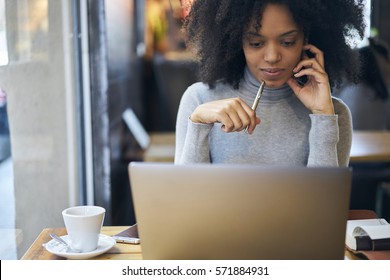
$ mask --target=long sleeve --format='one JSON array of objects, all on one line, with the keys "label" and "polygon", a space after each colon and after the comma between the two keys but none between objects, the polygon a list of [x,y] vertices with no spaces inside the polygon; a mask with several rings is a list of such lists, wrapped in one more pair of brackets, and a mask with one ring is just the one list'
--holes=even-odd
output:
[{"label": "long sleeve", "polygon": [[337,115],[314,115],[310,115],[312,125],[310,130],[309,137],[309,141],[310,149],[308,160],[308,166],[338,166],[337,145],[339,140],[338,117]]},{"label": "long sleeve", "polygon": [[350,112],[347,106],[338,99],[334,99],[335,115],[310,115],[311,121],[311,127],[309,135],[309,141],[310,149],[307,166],[338,166],[343,167],[348,166],[349,161],[349,157],[352,141],[352,125]]},{"label": "long sleeve", "polygon": [[[208,136],[211,129],[213,125],[200,124],[196,124],[192,123],[190,119],[188,119],[188,124],[186,132],[182,137],[184,143],[178,144],[175,157],[175,163],[181,164],[194,163],[210,163],[210,150],[208,140]],[[179,130],[178,133],[178,137],[184,133]]]},{"label": "long sleeve", "polygon": [[176,127],[176,136],[175,159],[175,164],[198,163],[210,163],[210,155],[208,139],[209,134],[214,124],[197,124],[192,122],[189,118],[192,113],[198,105],[202,103],[199,99],[199,95],[194,93],[198,90],[204,89],[198,85],[190,87],[184,94],[181,100],[178,112]]},{"label": "long sleeve", "polygon": [[338,115],[339,133],[339,141],[337,147],[338,162],[340,167],[346,167],[349,165],[350,153],[352,145],[353,127],[352,115],[349,109],[346,104],[339,99],[333,99],[338,101],[334,103],[335,109]]}]

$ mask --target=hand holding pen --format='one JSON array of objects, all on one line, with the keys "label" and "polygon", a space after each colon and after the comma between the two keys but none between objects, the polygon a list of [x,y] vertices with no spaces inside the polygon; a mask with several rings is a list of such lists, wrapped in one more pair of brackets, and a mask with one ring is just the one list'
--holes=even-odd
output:
[{"label": "hand holding pen", "polygon": [[[261,97],[265,86],[265,82],[263,81],[260,86],[257,93],[253,103],[252,107],[251,107],[253,111],[256,111],[257,108]],[[246,133],[248,133],[248,127],[246,127],[245,130]]]},{"label": "hand holding pen", "polygon": [[255,111],[257,107],[265,85],[264,81],[260,86],[253,104],[251,108],[243,99],[238,97],[211,101],[200,105],[194,110],[190,116],[190,120],[194,123],[210,124],[215,123],[221,123],[221,129],[225,132],[238,132],[244,130],[248,133],[252,133],[254,127],[260,123],[260,119],[256,115]]}]

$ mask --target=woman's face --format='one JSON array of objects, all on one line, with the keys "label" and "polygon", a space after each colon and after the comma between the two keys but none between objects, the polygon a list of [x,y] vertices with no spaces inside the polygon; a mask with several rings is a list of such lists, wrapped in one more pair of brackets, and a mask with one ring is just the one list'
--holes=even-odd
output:
[{"label": "woman's face", "polygon": [[260,30],[256,32],[254,22],[244,34],[243,39],[243,49],[247,65],[252,75],[259,81],[265,81],[267,87],[277,88],[282,86],[293,74],[293,69],[301,59],[302,53],[302,49],[304,42],[304,33],[294,21],[290,12],[286,6],[278,4],[268,4],[265,8],[262,17]]}]

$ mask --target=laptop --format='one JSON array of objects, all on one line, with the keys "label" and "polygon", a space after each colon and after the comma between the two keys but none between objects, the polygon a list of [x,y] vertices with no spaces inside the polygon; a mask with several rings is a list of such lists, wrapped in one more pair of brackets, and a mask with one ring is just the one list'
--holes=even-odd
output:
[{"label": "laptop", "polygon": [[143,258],[156,260],[225,259],[234,260],[265,259],[269,260],[312,259],[344,259],[344,251],[346,224],[348,214],[351,183],[351,170],[347,168],[320,168],[206,164],[178,165],[166,163],[131,162],[129,166],[129,175],[136,219],[142,247]]}]

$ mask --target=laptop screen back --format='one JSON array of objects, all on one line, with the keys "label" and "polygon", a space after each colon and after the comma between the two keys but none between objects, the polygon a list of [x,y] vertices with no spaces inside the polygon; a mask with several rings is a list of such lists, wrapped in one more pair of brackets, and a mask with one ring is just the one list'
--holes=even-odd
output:
[{"label": "laptop screen back", "polygon": [[162,163],[130,163],[129,170],[134,206],[142,247],[143,259],[343,259],[344,255],[345,229],[348,212],[351,181],[351,171],[346,168],[308,168],[237,165],[177,165]]}]

